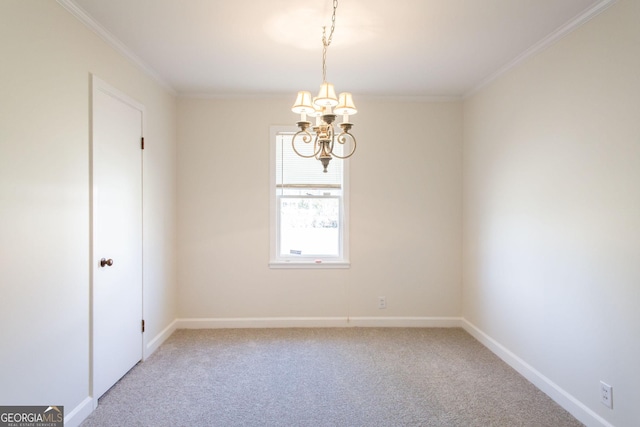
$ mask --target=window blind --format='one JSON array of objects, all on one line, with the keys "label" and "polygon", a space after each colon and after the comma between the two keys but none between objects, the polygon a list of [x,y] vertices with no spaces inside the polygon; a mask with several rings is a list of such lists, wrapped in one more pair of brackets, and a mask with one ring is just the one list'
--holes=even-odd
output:
[{"label": "window blind", "polygon": [[[301,187],[320,188],[324,187],[341,188],[343,179],[343,162],[339,159],[332,159],[326,173],[323,172],[323,168],[319,160],[313,158],[304,158],[297,155],[292,147],[292,143],[293,133],[278,133],[276,141],[276,185],[281,188]],[[296,147],[301,154],[310,155],[313,149],[313,142],[305,144],[299,136],[296,141]],[[341,144],[336,143],[334,150],[341,156]]]}]

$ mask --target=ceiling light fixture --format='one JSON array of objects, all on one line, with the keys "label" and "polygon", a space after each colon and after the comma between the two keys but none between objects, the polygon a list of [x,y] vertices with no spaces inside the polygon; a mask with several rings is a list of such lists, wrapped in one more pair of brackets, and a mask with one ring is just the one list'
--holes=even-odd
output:
[{"label": "ceiling light fixture", "polygon": [[[326,174],[328,164],[333,157],[344,159],[351,157],[356,150],[356,138],[349,132],[353,126],[349,121],[349,115],[357,114],[357,110],[353,101],[351,93],[345,92],[336,97],[334,86],[326,81],[326,60],[327,48],[331,44],[335,26],[335,20],[338,1],[333,0],[333,9],[330,32],[327,38],[326,33],[326,27],[323,27],[322,41],[323,45],[322,60],[322,73],[323,81],[318,96],[312,99],[310,91],[300,91],[292,108],[293,113],[300,114],[301,118],[297,125],[301,129],[294,136],[292,140],[293,151],[301,157],[308,158],[314,157],[321,161]],[[296,148],[295,143],[299,136],[306,145],[313,141],[313,153],[309,155],[301,154]],[[347,141],[351,141],[351,151],[346,155],[342,156],[334,153],[335,142],[344,145]],[[338,114],[343,116],[343,121],[340,125],[342,132],[336,135],[333,124]],[[315,133],[314,137],[309,131],[311,124],[307,119],[307,115],[316,118],[316,124],[311,130]]]}]

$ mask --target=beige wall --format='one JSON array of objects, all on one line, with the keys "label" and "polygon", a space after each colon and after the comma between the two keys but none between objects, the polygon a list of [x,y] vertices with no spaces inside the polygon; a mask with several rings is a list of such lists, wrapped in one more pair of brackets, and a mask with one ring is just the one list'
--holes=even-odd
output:
[{"label": "beige wall", "polygon": [[[89,409],[89,351],[90,263],[89,196],[90,72],[96,75],[146,107],[145,126],[147,145],[144,155],[144,311],[147,318],[146,345],[176,318],[175,221],[175,136],[176,128],[175,97],[110,48],[55,1],[2,0],[0,4],[0,44],[2,55],[0,72],[0,260],[0,404],[40,405],[52,403],[65,406],[65,415]],[[67,425],[79,422],[77,417]]]},{"label": "beige wall", "polygon": [[[269,270],[269,125],[294,124],[299,118],[289,111],[294,99],[180,99],[178,109],[179,161],[178,185],[179,203],[179,238],[180,318],[322,317],[460,317],[461,294],[461,152],[462,108],[459,102],[400,102],[358,99],[359,114],[352,118],[359,149],[350,162],[351,177],[350,218],[350,250],[351,268],[346,270]],[[388,309],[382,311],[377,308],[377,296],[387,296]],[[312,159],[309,167],[319,167]]]},{"label": "beige wall", "polygon": [[[640,419],[640,339],[640,108],[640,1],[622,0],[544,52],[508,73],[489,87],[464,102],[464,317],[585,406],[587,411],[618,427],[636,425]],[[599,380],[613,385],[614,411],[599,404]]]}]

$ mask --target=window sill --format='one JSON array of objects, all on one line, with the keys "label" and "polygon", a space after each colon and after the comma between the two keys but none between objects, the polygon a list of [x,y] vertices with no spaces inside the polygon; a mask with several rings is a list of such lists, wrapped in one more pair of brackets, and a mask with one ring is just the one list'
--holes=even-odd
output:
[{"label": "window sill", "polygon": [[298,260],[293,260],[289,261],[271,261],[268,266],[273,269],[346,269],[350,268],[350,261],[332,261],[322,260],[319,262],[315,260],[306,260],[302,261]]}]

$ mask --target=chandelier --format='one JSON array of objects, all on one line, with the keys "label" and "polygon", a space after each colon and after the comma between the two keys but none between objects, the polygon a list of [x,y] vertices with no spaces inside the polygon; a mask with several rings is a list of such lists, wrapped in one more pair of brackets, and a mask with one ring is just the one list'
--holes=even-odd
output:
[{"label": "chandelier", "polygon": [[[322,42],[323,46],[322,59],[322,82],[318,96],[312,99],[310,91],[300,91],[292,108],[293,112],[301,116],[300,121],[295,124],[301,129],[293,136],[292,143],[293,149],[298,156],[306,158],[316,157],[323,164],[325,174],[332,158],[346,159],[352,156],[356,148],[356,138],[349,132],[353,126],[349,121],[349,115],[357,114],[357,110],[353,101],[351,93],[347,92],[341,93],[337,98],[333,84],[326,82],[326,60],[327,48],[331,43],[335,27],[335,20],[338,1],[333,0],[333,10],[329,35],[326,37],[326,27],[323,27]],[[308,155],[302,154],[296,147],[296,140],[301,140],[306,144],[313,142],[313,153]],[[336,142],[342,146],[349,141],[351,141],[349,154],[343,155],[335,154],[334,150]],[[334,123],[337,115],[343,115],[343,121],[339,125],[342,131],[336,135],[338,131],[334,129]],[[311,122],[307,121],[307,116],[315,117],[315,126],[311,127]],[[313,131],[313,136],[309,130]]]}]

